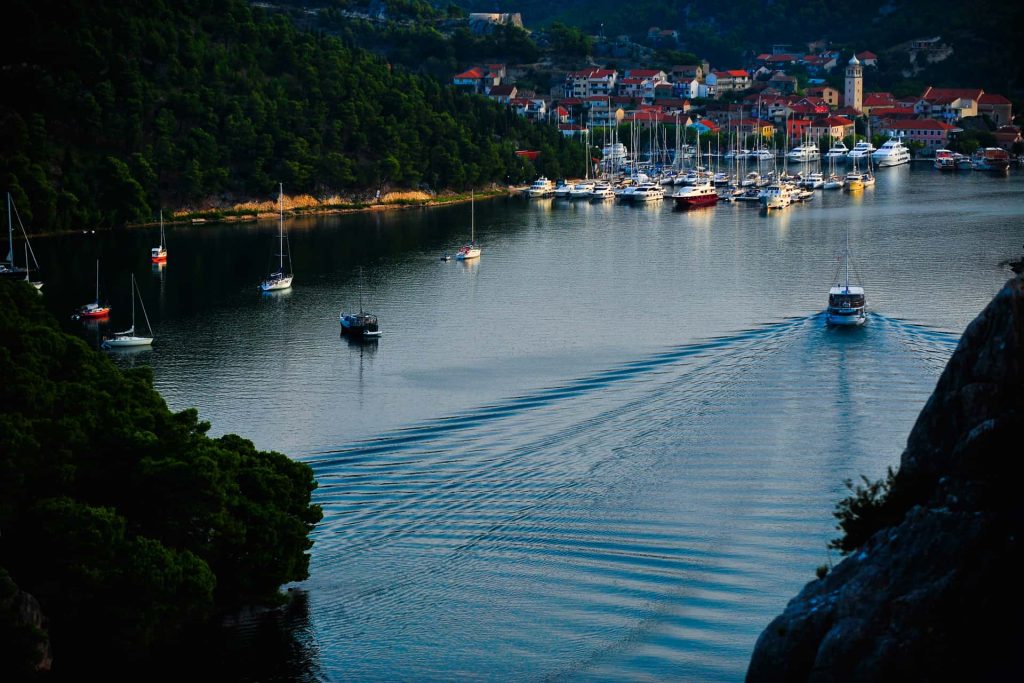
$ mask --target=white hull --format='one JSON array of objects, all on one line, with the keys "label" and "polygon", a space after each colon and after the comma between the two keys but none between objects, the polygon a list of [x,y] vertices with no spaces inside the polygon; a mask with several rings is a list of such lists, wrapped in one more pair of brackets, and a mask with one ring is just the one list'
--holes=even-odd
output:
[{"label": "white hull", "polygon": [[464,261],[471,260],[479,258],[481,254],[481,250],[477,248],[478,249],[471,249],[466,252],[461,252],[456,255],[456,260]]},{"label": "white hull", "polygon": [[826,322],[828,325],[849,327],[863,325],[867,320],[867,315],[865,311],[861,311],[859,314],[851,315],[839,315],[830,313],[826,313]]},{"label": "white hull", "polygon": [[290,288],[292,285],[293,275],[278,279],[265,281],[260,286],[261,290],[265,292],[282,290]]},{"label": "white hull", "polygon": [[883,158],[873,157],[873,162],[876,167],[889,167],[910,163],[910,158],[909,153],[905,155],[898,155],[882,157]]},{"label": "white hull", "polygon": [[151,346],[154,338],[150,337],[125,336],[105,340],[101,343],[104,348],[125,348],[145,346]]}]

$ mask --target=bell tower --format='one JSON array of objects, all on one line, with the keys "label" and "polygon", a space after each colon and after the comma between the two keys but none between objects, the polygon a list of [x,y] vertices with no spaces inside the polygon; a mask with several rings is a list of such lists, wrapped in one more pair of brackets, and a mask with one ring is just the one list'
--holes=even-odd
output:
[{"label": "bell tower", "polygon": [[845,72],[845,82],[844,105],[848,107],[852,107],[860,112],[863,104],[863,68],[854,54],[849,62]]}]

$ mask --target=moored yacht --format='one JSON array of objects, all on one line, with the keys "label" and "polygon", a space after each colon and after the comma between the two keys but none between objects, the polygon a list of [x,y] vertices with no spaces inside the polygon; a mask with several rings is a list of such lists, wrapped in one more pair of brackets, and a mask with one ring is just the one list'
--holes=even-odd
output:
[{"label": "moored yacht", "polygon": [[795,147],[787,154],[787,158],[792,161],[803,162],[818,160],[820,157],[820,152],[817,146],[809,143]]},{"label": "moored yacht", "polygon": [[583,199],[590,198],[591,194],[595,187],[596,183],[592,181],[585,181],[573,185],[569,193],[569,197],[572,199]]},{"label": "moored yacht", "polygon": [[759,195],[762,207],[766,211],[782,209],[787,207],[792,203],[793,199],[790,187],[788,184],[781,181],[775,181],[763,189]]},{"label": "moored yacht", "polygon": [[709,183],[702,183],[697,185],[687,186],[672,195],[677,208],[686,209],[713,205],[718,202],[719,197],[713,185]]},{"label": "moored yacht", "polygon": [[856,143],[853,149],[849,151],[847,158],[851,160],[858,160],[870,155],[877,149],[868,141],[861,141]]},{"label": "moored yacht", "polygon": [[640,203],[663,199],[665,194],[663,188],[659,183],[649,182],[645,182],[636,186],[633,191],[629,196],[630,201]]},{"label": "moored yacht", "polygon": [[825,181],[823,174],[819,172],[811,172],[802,180],[802,187],[810,189],[818,189],[824,187]]},{"label": "moored yacht", "polygon": [[847,147],[844,142],[840,140],[833,143],[825,155],[826,159],[836,159],[836,161],[844,160],[846,158],[850,151]]},{"label": "moored yacht", "polygon": [[909,163],[911,158],[909,149],[903,145],[902,140],[896,136],[888,140],[878,149],[871,154],[871,158],[874,164],[879,167],[884,167],[900,165]]},{"label": "moored yacht", "polygon": [[546,177],[541,176],[528,188],[527,193],[530,197],[540,198],[541,197],[548,197],[553,195],[555,190],[554,183]]},{"label": "moored yacht", "polygon": [[554,190],[553,195],[558,198],[566,198],[570,196],[573,186],[564,180],[560,180]]},{"label": "moored yacht", "polygon": [[606,182],[599,182],[595,184],[590,193],[590,197],[592,201],[602,201],[610,199],[614,199],[614,191],[610,184]]}]

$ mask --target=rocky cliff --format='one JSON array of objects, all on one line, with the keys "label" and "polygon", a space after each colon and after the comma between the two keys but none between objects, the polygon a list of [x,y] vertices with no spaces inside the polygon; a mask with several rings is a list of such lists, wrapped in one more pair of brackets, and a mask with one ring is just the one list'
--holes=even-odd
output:
[{"label": "rocky cliff", "polygon": [[911,433],[887,499],[886,520],[825,577],[808,584],[759,637],[748,670],[747,681],[948,680],[1024,680],[1024,603],[1021,582],[1021,523],[1024,518],[1024,503],[1016,467],[1024,455],[1024,290],[1020,276],[1008,282],[984,311],[969,325]]}]

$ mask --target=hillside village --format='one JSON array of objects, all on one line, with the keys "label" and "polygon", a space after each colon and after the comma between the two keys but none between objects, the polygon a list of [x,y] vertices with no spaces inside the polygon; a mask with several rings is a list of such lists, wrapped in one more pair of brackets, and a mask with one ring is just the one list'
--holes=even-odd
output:
[{"label": "hillside village", "polygon": [[[474,64],[452,77],[454,86],[501,102],[523,117],[556,125],[567,136],[581,136],[593,130],[607,130],[618,122],[646,126],[661,124],[693,127],[703,135],[719,133],[780,138],[790,146],[808,138],[824,142],[867,134],[901,137],[913,149],[926,157],[941,148],[953,146],[965,130],[990,132],[995,145],[1019,156],[1024,150],[1020,127],[1013,124],[1012,102],[1004,96],[975,87],[945,88],[927,87],[917,95],[898,97],[889,92],[865,92],[865,73],[878,67],[880,57],[869,50],[848,54],[812,43],[810,52],[794,53],[781,46],[755,56],[741,68],[728,68],[702,63],[674,65],[669,70],[640,66],[621,69],[598,66],[562,71],[547,69],[552,85],[546,93],[518,87],[517,82],[526,73],[536,73],[537,65]],[[907,47],[910,64],[947,58],[949,49],[938,36],[912,41]],[[470,15],[478,31],[490,22],[507,22],[510,15]],[[674,34],[653,26],[648,36],[655,40],[678,40]],[[838,70],[842,75],[843,90],[830,86],[826,78]]]}]

